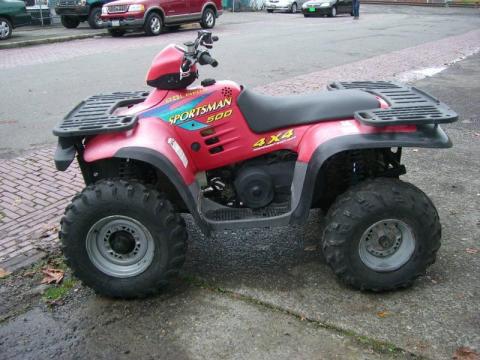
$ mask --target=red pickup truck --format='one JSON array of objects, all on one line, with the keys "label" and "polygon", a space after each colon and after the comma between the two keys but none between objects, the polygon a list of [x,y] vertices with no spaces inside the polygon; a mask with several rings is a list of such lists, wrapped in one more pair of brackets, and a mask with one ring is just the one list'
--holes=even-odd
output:
[{"label": "red pickup truck", "polygon": [[102,8],[101,18],[103,22],[103,27],[108,28],[109,33],[115,37],[123,36],[128,30],[142,30],[148,35],[159,35],[164,28],[178,28],[181,24],[188,23],[199,22],[203,28],[208,29],[215,27],[216,18],[222,14],[222,7],[221,0],[119,0],[105,4]]}]

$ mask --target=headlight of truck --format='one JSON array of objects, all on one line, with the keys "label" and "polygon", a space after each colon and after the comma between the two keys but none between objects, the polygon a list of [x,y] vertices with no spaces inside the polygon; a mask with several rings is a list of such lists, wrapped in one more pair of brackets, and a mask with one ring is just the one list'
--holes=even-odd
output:
[{"label": "headlight of truck", "polygon": [[103,6],[102,9],[102,15],[104,15],[108,14],[108,10],[107,6]]},{"label": "headlight of truck", "polygon": [[128,11],[131,12],[139,12],[144,11],[144,5],[142,4],[133,4],[135,5],[130,5]]},{"label": "headlight of truck", "polygon": [[320,7],[325,8],[326,7],[330,7],[330,3],[322,3],[320,6]]}]

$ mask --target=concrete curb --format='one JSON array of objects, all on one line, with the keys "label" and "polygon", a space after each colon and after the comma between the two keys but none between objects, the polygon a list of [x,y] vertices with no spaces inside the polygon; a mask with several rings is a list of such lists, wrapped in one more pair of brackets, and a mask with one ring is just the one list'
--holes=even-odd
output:
[{"label": "concrete curb", "polygon": [[98,37],[108,36],[109,35],[106,31],[105,33],[83,34],[64,36],[58,36],[49,38],[41,39],[37,39],[27,40],[15,42],[4,44],[0,44],[0,49],[8,49],[24,47],[38,45],[63,42]]}]

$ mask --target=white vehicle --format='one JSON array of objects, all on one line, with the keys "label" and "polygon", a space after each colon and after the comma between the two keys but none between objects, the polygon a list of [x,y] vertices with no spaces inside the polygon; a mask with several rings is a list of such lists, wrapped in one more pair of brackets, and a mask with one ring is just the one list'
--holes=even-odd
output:
[{"label": "white vehicle", "polygon": [[276,10],[279,11],[295,13],[298,11],[306,0],[266,0],[265,5],[267,12],[272,13]]}]

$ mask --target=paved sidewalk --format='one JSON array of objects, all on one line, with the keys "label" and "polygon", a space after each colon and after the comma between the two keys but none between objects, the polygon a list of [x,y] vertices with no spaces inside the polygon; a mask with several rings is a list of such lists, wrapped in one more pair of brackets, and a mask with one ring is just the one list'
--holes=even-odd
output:
[{"label": "paved sidewalk", "polygon": [[0,50],[3,49],[50,43],[69,41],[79,39],[91,38],[91,37],[108,35],[108,32],[104,29],[91,29],[87,23],[81,23],[77,29],[65,29],[61,24],[41,26],[32,26],[22,27],[14,29],[11,38],[0,42]]}]

